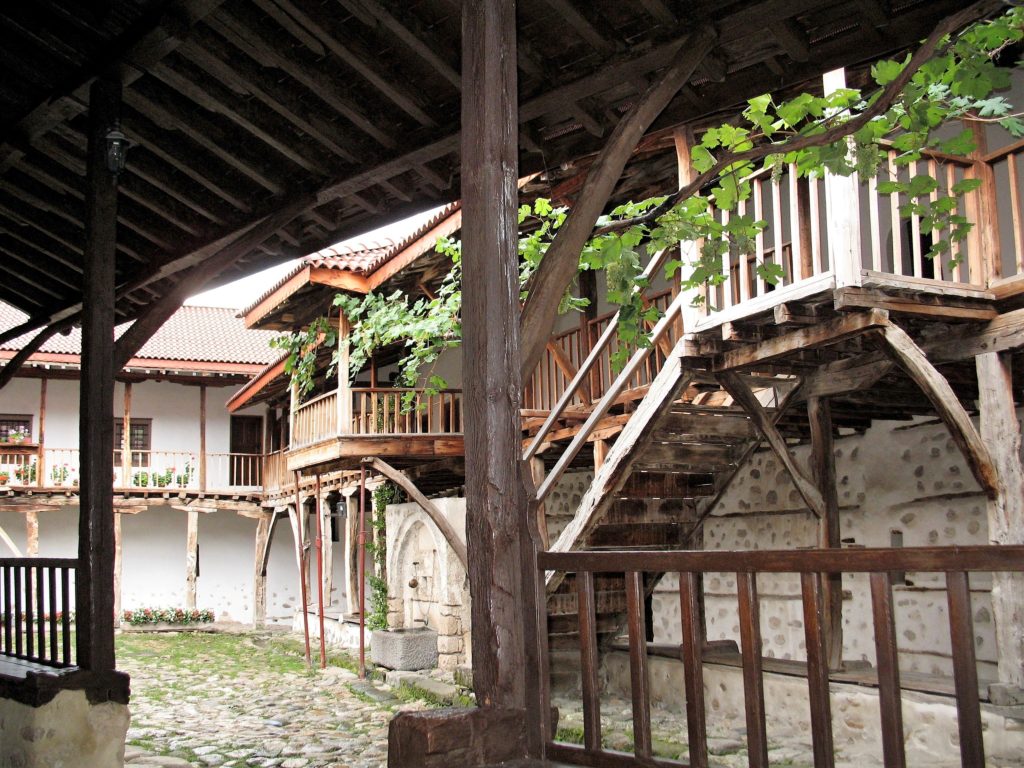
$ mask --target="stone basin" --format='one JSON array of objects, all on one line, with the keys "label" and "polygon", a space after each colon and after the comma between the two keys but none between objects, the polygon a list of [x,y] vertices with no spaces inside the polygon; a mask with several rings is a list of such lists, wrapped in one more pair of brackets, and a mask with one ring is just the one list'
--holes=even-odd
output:
[{"label": "stone basin", "polygon": [[371,637],[371,660],[377,666],[394,670],[411,671],[436,668],[438,659],[437,642],[437,632],[431,629],[424,627],[373,631]]}]

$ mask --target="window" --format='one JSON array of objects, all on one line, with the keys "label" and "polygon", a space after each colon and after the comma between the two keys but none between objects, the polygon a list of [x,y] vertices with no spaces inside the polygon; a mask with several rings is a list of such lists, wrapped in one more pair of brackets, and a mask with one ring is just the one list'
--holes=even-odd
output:
[{"label": "window", "polygon": [[[151,419],[143,419],[131,418],[130,423],[130,433],[131,467],[148,467],[150,463],[151,439]],[[120,466],[122,462],[121,448],[124,440],[124,419],[117,418],[114,424],[114,444],[115,448],[114,461],[115,465]]]},{"label": "window", "polygon": [[9,442],[10,434],[16,431],[20,431],[25,434],[25,438],[24,442],[32,442],[32,430],[33,416],[29,415],[14,415],[4,414],[0,416],[0,442]]}]

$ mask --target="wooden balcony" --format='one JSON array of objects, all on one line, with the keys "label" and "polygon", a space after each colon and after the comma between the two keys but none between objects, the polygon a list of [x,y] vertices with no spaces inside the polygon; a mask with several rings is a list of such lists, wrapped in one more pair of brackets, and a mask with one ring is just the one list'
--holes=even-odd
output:
[{"label": "wooden balcony", "polygon": [[356,466],[363,457],[374,456],[414,462],[437,458],[463,456],[462,394],[460,390],[445,390],[430,392],[424,389],[383,388],[343,388],[323,394],[298,406],[292,414],[292,441],[286,456],[288,472],[333,462],[335,470]]},{"label": "wooden balcony", "polygon": [[[128,495],[149,495],[153,493],[207,493],[213,495],[232,495],[258,493],[262,489],[264,457],[260,454],[207,452],[196,452],[180,450],[130,451],[130,456],[123,456],[119,450],[114,455],[114,471],[112,482],[116,493]],[[54,492],[77,492],[81,454],[77,448],[53,448],[36,445],[0,445],[0,477],[7,476],[7,482],[0,485],[11,489]]]}]

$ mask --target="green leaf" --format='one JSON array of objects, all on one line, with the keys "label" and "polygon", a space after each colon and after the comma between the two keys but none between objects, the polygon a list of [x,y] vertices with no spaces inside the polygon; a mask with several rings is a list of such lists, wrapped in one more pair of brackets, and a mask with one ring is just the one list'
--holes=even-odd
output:
[{"label": "green leaf", "polygon": [[903,63],[891,60],[884,60],[875,63],[871,69],[872,76],[877,84],[884,86],[896,79],[902,71],[905,65]]},{"label": "green leaf", "polygon": [[953,194],[959,196],[974,191],[982,186],[982,181],[979,179],[968,178],[955,183],[952,187],[951,190]]}]

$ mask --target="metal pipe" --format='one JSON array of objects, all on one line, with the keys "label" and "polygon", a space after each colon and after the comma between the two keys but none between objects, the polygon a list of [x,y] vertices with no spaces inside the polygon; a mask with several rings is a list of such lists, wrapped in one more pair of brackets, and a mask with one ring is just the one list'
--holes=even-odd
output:
[{"label": "metal pipe", "polygon": [[305,648],[305,658],[307,667],[311,667],[311,657],[307,605],[307,589],[306,585],[307,575],[306,560],[304,542],[304,523],[301,500],[300,485],[300,471],[294,471],[295,485],[296,544],[298,554],[301,598]]},{"label": "metal pipe", "polygon": [[325,628],[323,582],[323,553],[321,495],[321,477],[319,471],[315,477],[315,501],[316,525],[317,568],[318,580],[318,612],[320,644],[320,664],[322,670],[326,667]]},{"label": "metal pipe", "polygon": [[359,625],[360,629],[359,642],[359,679],[365,679],[365,550],[366,537],[365,532],[365,496],[366,470],[365,465],[360,465],[359,529],[357,539],[359,548],[358,555],[359,585]]}]

